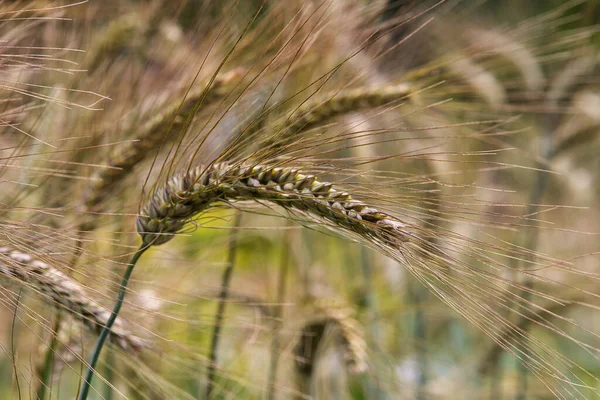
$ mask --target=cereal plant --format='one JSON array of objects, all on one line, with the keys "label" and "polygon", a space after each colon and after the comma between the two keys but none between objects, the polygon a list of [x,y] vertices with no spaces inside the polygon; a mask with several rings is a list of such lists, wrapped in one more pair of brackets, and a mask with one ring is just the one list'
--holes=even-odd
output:
[{"label": "cereal plant", "polygon": [[63,399],[600,399],[600,294],[597,139],[600,122],[598,35],[600,4],[597,0],[530,2],[375,0],[276,1],[154,0],[67,1],[0,2],[2,46],[2,235],[0,239],[0,398]]}]

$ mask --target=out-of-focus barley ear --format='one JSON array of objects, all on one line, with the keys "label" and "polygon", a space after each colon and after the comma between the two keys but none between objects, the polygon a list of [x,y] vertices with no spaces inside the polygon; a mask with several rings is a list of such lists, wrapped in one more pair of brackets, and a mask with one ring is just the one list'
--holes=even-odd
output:
[{"label": "out-of-focus barley ear", "polygon": [[572,107],[574,115],[566,117],[557,129],[555,133],[556,144],[553,150],[553,157],[558,157],[564,155],[570,150],[577,147],[589,144],[598,138],[597,129],[600,124],[600,94],[589,91],[581,91],[574,96]]},{"label": "out-of-focus barley ear", "polygon": [[[51,304],[79,320],[95,334],[101,331],[110,315],[109,311],[90,298],[81,285],[65,274],[46,263],[28,254],[16,250],[7,246],[1,246],[0,251],[0,273],[5,279],[12,280],[25,284],[49,300]],[[147,346],[146,341],[132,333],[122,320],[117,320],[110,333],[110,340],[117,346],[129,353],[136,354]]]},{"label": "out-of-focus barley ear", "polygon": [[92,210],[111,193],[111,189],[122,181],[133,169],[137,165],[148,157],[154,155],[158,148],[177,139],[180,133],[188,127],[196,113],[203,107],[207,107],[218,101],[231,92],[232,86],[236,84],[243,73],[243,69],[236,69],[217,76],[210,86],[204,86],[200,89],[195,89],[186,94],[183,98],[175,101],[165,107],[163,111],[143,123],[139,128],[135,129],[134,138],[112,153],[108,158],[105,169],[94,177],[93,184],[85,191],[85,201],[86,209]]},{"label": "out-of-focus barley ear", "polygon": [[295,367],[300,385],[300,391],[308,395],[315,395],[309,392],[314,373],[319,361],[319,356],[323,354],[328,343],[324,338],[328,334],[333,336],[334,340],[333,344],[343,353],[343,358],[347,371],[352,375],[365,374],[368,370],[367,345],[363,328],[354,317],[355,310],[342,304],[338,301],[327,301],[321,298],[314,306],[314,315],[304,323],[299,335],[295,349]]},{"label": "out-of-focus barley ear", "polygon": [[501,82],[495,77],[493,73],[487,70],[472,60],[465,56],[459,58],[453,62],[449,63],[448,67],[451,73],[459,77],[463,80],[471,87],[473,91],[486,101],[492,108],[498,108],[505,103],[507,96],[505,89]]},{"label": "out-of-focus barley ear", "polygon": [[396,85],[389,85],[371,88],[365,87],[343,89],[338,91],[311,96],[289,115],[284,117],[272,128],[267,127],[273,134],[266,139],[263,148],[270,152],[282,147],[294,139],[296,135],[324,124],[331,119],[354,112],[388,105],[406,99],[416,92],[409,84],[404,83]]},{"label": "out-of-focus barley ear", "polygon": [[575,58],[559,71],[557,75],[552,81],[546,96],[549,103],[557,107],[563,99],[568,96],[570,92],[573,88],[581,83],[581,78],[587,74],[591,74],[599,63],[599,59],[597,55],[584,53]]},{"label": "out-of-focus barley ear", "polygon": [[542,90],[545,83],[545,78],[539,62],[529,49],[522,43],[511,38],[507,32],[499,32],[489,29],[472,28],[467,32],[468,38],[474,46],[490,54],[496,54],[506,59],[516,66],[523,78],[523,82],[530,94],[529,98],[534,99],[538,92]]},{"label": "out-of-focus barley ear", "polygon": [[143,49],[142,43],[144,35],[144,27],[138,14],[127,14],[110,22],[102,31],[96,33],[92,42],[87,48],[86,57],[83,64],[84,69],[90,74],[94,72],[107,60],[114,59],[120,52],[131,51],[141,53]]}]

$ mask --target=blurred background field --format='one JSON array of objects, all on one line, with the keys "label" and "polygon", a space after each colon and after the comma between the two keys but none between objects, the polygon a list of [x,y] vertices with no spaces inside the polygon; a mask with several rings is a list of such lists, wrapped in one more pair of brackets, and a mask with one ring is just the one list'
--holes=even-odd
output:
[{"label": "blurred background field", "polygon": [[[331,0],[321,1],[112,0],[81,3],[35,1],[0,4],[5,19],[0,23],[3,101],[0,105],[2,170],[2,245],[32,252],[81,284],[88,297],[110,309],[128,256],[139,244],[134,218],[151,191],[173,172],[227,155],[237,160],[265,152],[263,159],[303,168],[420,227],[433,242],[450,242],[442,256],[487,268],[503,280],[497,291],[517,294],[549,312],[532,315],[499,296],[495,310],[523,331],[495,333],[519,346],[539,340],[570,361],[570,365],[549,351],[541,359],[576,381],[579,389],[559,389],[561,377],[544,382],[485,334],[492,322],[466,321],[404,267],[359,240],[351,241],[313,221],[299,221],[285,210],[260,203],[236,203],[207,212],[169,243],[150,249],[136,267],[121,318],[145,343],[140,351],[128,351],[113,343],[103,354],[90,399],[205,399],[215,324],[220,326],[211,399],[599,399],[600,296],[598,247],[600,184],[599,144],[600,112],[598,33],[600,1],[389,1]],[[65,309],[57,315],[53,297],[3,271],[0,281],[0,398],[75,399],[96,335]],[[278,150],[268,143],[306,102],[345,96],[352,89],[406,88],[408,94],[373,105],[363,101],[299,132]],[[217,322],[224,270],[234,265],[222,323]],[[212,85],[216,87],[183,115],[184,98]],[[160,140],[146,147],[136,141],[154,120]],[[468,286],[470,277],[453,275],[474,298],[485,295],[486,286]],[[139,143],[141,158],[128,167],[127,143]],[[128,174],[115,179],[110,166],[117,163]],[[469,318],[471,302],[455,303]],[[178,111],[156,122],[170,106]]]}]

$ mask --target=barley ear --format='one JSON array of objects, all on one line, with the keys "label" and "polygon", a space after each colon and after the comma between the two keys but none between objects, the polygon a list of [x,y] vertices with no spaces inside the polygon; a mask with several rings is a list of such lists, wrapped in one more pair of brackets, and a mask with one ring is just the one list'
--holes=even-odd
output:
[{"label": "barley ear", "polygon": [[231,85],[237,82],[242,72],[240,68],[217,76],[210,86],[206,86],[188,93],[183,99],[179,99],[166,106],[164,110],[146,121],[137,131],[133,140],[126,143],[110,155],[106,164],[109,168],[103,169],[101,173],[96,175],[92,185],[86,192],[85,206],[87,210],[92,210],[103,200],[113,187],[120,183],[130,172],[150,154],[154,154],[153,150],[176,139],[179,135],[167,133],[173,131],[178,131],[186,128],[191,121],[199,107],[207,107],[226,96],[231,90]]},{"label": "barley ear", "polygon": [[342,90],[313,96],[285,118],[284,123],[272,129],[276,133],[267,140],[264,148],[281,147],[290,142],[295,135],[324,124],[335,117],[362,110],[383,106],[408,97],[415,92],[409,84],[399,84],[372,88],[362,87]]},{"label": "barley ear", "polygon": [[408,241],[410,235],[405,229],[407,225],[392,216],[353,198],[349,193],[336,189],[331,183],[319,181],[316,176],[303,174],[295,168],[283,168],[266,165],[250,166],[220,163],[205,167],[198,167],[190,171],[175,175],[162,187],[158,189],[142,209],[137,219],[137,231],[141,236],[145,245],[158,245],[169,241],[197,214],[207,210],[218,202],[245,200],[265,201],[321,219],[347,232],[361,236],[371,242],[375,242],[396,248],[403,242]]},{"label": "barley ear", "polygon": [[90,73],[96,71],[101,64],[108,58],[114,57],[118,53],[132,47],[132,38],[138,38],[137,42],[139,42],[143,32],[143,27],[140,21],[140,15],[128,14],[112,21],[103,31],[98,33],[95,41],[91,44],[83,67]]},{"label": "barley ear", "polygon": [[[7,278],[17,280],[28,285],[51,300],[58,309],[73,315],[73,317],[82,321],[84,325],[94,332],[99,333],[104,327],[110,316],[110,312],[90,298],[80,284],[65,274],[46,263],[29,255],[3,245],[0,249],[0,274]],[[117,320],[110,333],[110,338],[113,343],[128,353],[136,353],[142,350],[146,345],[144,340],[131,333],[122,320]]]},{"label": "barley ear", "polygon": [[367,346],[363,330],[358,321],[354,319],[354,309],[347,307],[341,307],[337,304],[322,304],[316,308],[315,316],[303,325],[295,350],[297,372],[309,377],[317,360],[316,358],[319,352],[319,345],[328,326],[334,328],[344,352],[344,358],[348,371],[352,374],[360,374],[367,371]]}]

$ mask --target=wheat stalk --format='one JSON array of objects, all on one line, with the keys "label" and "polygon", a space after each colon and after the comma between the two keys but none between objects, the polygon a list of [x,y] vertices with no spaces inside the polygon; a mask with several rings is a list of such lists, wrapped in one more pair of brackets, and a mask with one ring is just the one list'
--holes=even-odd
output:
[{"label": "wheat stalk", "polygon": [[219,201],[242,200],[268,201],[289,209],[303,212],[324,219],[343,229],[360,235],[372,240],[381,241],[396,248],[400,243],[408,241],[410,234],[404,229],[406,225],[392,216],[353,198],[349,193],[335,189],[331,183],[319,181],[316,176],[302,174],[298,169],[286,167],[282,168],[268,165],[248,166],[218,163],[207,167],[197,167],[185,173],[174,175],[165,186],[158,189],[141,211],[136,223],[138,232],[141,236],[145,245],[157,245],[168,242],[178,233],[193,216],[207,209]]},{"label": "wheat stalk", "polygon": [[[56,307],[69,313],[82,320],[85,325],[96,334],[101,331],[111,314],[110,311],[101,306],[90,298],[80,284],[52,266],[30,255],[3,245],[0,249],[0,275],[10,279],[16,279],[20,282],[28,284],[36,290],[49,298]],[[110,338],[113,343],[128,353],[136,353],[142,350],[146,345],[144,340],[131,333],[125,326],[122,321],[117,320],[110,333]]]}]

